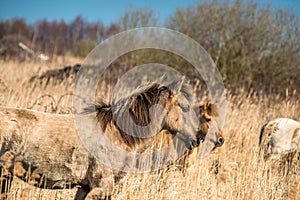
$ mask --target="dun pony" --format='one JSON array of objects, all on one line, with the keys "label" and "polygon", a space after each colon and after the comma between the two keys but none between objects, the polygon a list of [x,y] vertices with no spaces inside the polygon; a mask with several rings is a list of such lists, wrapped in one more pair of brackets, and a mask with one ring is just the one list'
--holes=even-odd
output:
[{"label": "dun pony", "polygon": [[200,141],[203,142],[202,145],[197,147],[192,150],[181,149],[182,147],[174,139],[175,136],[166,130],[161,131],[156,135],[155,139],[148,148],[145,149],[145,152],[157,152],[159,158],[153,159],[154,160],[161,163],[163,162],[172,156],[172,161],[176,160],[176,164],[178,165],[180,169],[184,169],[196,163],[196,161],[207,156],[210,152],[223,145],[225,139],[219,124],[219,110],[216,104],[212,104],[209,100],[203,104],[198,104],[193,108],[197,112],[197,116],[199,121]]},{"label": "dun pony", "polygon": [[[62,115],[45,113],[31,110],[1,107],[0,112],[0,164],[2,169],[7,172],[7,176],[14,175],[39,187],[53,189],[73,187],[79,187],[75,199],[102,199],[110,197],[114,184],[121,180],[125,173],[121,171],[107,167],[88,150],[82,143],[78,135],[74,122],[73,115]],[[109,139],[113,144],[127,151],[134,153],[145,151],[160,134],[160,132],[166,132],[179,138],[187,149],[197,146],[201,140],[205,140],[205,135],[199,124],[198,118],[193,113],[194,100],[191,89],[185,82],[177,81],[165,86],[154,82],[136,90],[133,94],[118,101],[111,105],[102,104],[95,106],[94,112],[88,113],[93,116],[103,131],[103,135]],[[158,126],[150,127],[147,132],[142,132],[140,127],[144,127],[151,123],[153,119]],[[218,138],[212,143],[217,144],[221,140]],[[159,109],[150,109],[157,104]]]}]

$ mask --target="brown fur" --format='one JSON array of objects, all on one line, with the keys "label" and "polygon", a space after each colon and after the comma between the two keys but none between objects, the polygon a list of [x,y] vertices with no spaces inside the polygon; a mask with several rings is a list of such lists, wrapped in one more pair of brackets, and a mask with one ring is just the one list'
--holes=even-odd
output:
[{"label": "brown fur", "polygon": [[278,132],[278,123],[276,122],[272,122],[274,123],[268,123],[264,124],[261,130],[259,138],[259,147],[260,145],[259,152],[259,159],[264,158],[264,159],[268,159],[270,155],[270,145],[271,139],[273,135],[277,130]]},{"label": "brown fur", "polygon": [[294,141],[300,134],[300,128],[296,128],[298,129],[295,129],[292,137],[292,141]]},{"label": "brown fur", "polygon": [[210,127],[212,119],[213,120],[218,121],[219,115],[219,110],[217,106],[209,101],[208,101],[203,104],[199,104],[198,107],[199,107],[199,111],[200,117],[199,115],[200,129],[203,139],[207,135],[209,127]]},{"label": "brown fur", "polygon": [[29,120],[33,120],[38,121],[38,118],[34,115],[29,113],[22,110],[18,110],[16,113],[17,116],[15,117],[19,118],[23,118]]},{"label": "brown fur", "polygon": [[276,122],[272,122],[274,123],[266,123],[263,127],[260,135],[259,144],[260,145],[268,146],[271,138],[276,131],[278,131],[278,123]]}]

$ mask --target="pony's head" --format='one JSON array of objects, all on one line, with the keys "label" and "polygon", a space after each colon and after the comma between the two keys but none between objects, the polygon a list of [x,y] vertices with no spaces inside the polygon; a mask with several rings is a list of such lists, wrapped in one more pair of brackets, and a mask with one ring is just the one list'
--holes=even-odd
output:
[{"label": "pony's head", "polygon": [[193,108],[195,104],[195,99],[193,95],[193,90],[189,85],[185,83],[184,79],[176,81],[166,86],[169,91],[169,93],[166,99],[165,114],[165,126],[164,128],[168,129],[172,133],[176,133],[179,139],[184,140],[186,147],[190,149],[199,145],[201,135],[198,128],[198,119],[196,114]]},{"label": "pony's head", "polygon": [[123,139],[124,144],[125,144],[131,148],[138,148],[147,142],[143,139],[152,138],[162,130],[165,130],[182,140],[187,148],[191,149],[191,148],[199,145],[201,135],[199,129],[199,121],[194,110],[195,102],[192,89],[183,79],[166,85],[160,84],[155,82],[147,84],[138,88],[128,96],[113,102],[112,105],[100,104],[96,107],[98,121],[102,127],[103,130],[106,134],[106,128],[109,123],[113,132],[120,135]]},{"label": "pony's head", "polygon": [[130,95],[115,102],[111,107],[111,114],[110,120],[113,120],[120,131],[125,142],[129,145],[135,146],[135,144],[143,142],[145,138],[150,138],[164,129],[177,136],[184,141],[186,147],[190,149],[194,146],[198,146],[199,142],[198,119],[193,109],[194,105],[194,99],[192,89],[182,79],[171,83],[167,85],[160,84],[155,82],[147,84],[138,88]]},{"label": "pony's head", "polygon": [[200,138],[204,143],[202,149],[201,156],[202,158],[206,156],[209,152],[213,151],[216,147],[219,147],[223,145],[224,141],[224,137],[221,129],[219,123],[219,110],[217,106],[218,105],[213,104],[209,101],[206,102],[206,103],[198,105],[199,111],[199,125],[200,133],[201,137]]}]

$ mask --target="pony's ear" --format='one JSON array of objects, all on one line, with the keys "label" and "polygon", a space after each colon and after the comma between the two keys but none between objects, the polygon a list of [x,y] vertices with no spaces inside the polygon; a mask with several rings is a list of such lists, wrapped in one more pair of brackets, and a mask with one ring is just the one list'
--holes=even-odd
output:
[{"label": "pony's ear", "polygon": [[214,117],[218,117],[219,115],[219,113],[218,108],[216,104],[213,104],[209,101],[207,101],[203,106],[204,111],[210,116]]},{"label": "pony's ear", "polygon": [[180,81],[178,81],[174,87],[174,91],[178,94],[179,94],[182,88],[183,84],[185,80],[185,76],[183,76]]},{"label": "pony's ear", "polygon": [[204,113],[204,104],[199,103],[199,104],[196,105],[196,109],[200,109],[199,110],[200,115],[202,113]]}]

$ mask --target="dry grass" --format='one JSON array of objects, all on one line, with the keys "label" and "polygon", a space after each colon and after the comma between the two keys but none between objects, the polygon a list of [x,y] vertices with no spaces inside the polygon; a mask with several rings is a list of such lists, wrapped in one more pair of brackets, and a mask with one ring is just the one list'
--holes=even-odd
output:
[{"label": "dry grass", "polygon": [[[299,161],[294,157],[289,168],[287,162],[287,156],[283,155],[281,160],[267,163],[263,162],[257,165],[258,151],[258,139],[260,128],[268,118],[287,117],[300,120],[300,107],[299,100],[281,100],[275,97],[271,99],[266,97],[257,98],[253,95],[249,95],[242,91],[236,96],[228,96],[229,105],[228,105],[226,122],[223,130],[226,137],[225,145],[203,160],[199,160],[184,173],[173,167],[156,172],[144,174],[130,174],[119,184],[114,189],[113,199],[223,199],[263,199],[300,199],[300,186]],[[46,87],[33,83],[29,83],[30,77],[40,74],[46,70],[63,66],[57,63],[20,63],[0,61],[0,106],[12,106],[59,113],[71,113],[71,96],[69,95],[72,90],[71,84],[66,87],[62,85],[51,85]],[[76,189],[56,190],[46,190],[33,187],[14,178],[12,190],[8,195],[8,199],[73,199]]]}]

